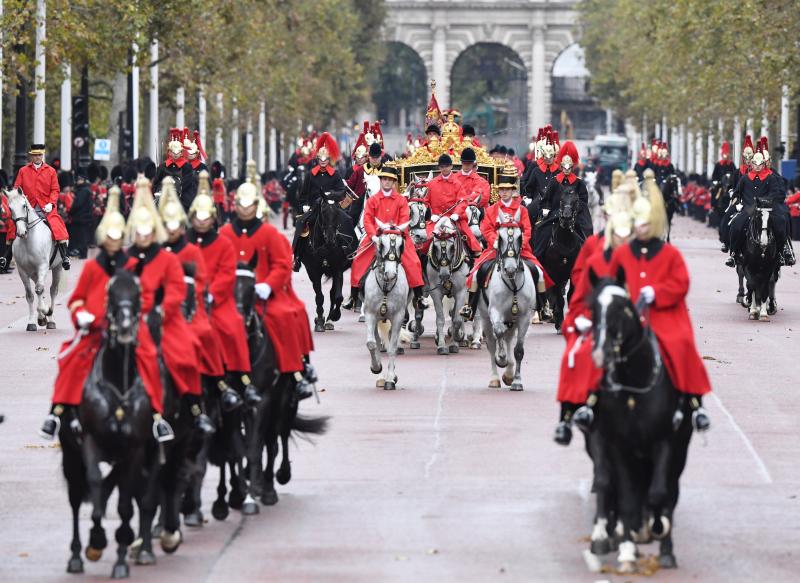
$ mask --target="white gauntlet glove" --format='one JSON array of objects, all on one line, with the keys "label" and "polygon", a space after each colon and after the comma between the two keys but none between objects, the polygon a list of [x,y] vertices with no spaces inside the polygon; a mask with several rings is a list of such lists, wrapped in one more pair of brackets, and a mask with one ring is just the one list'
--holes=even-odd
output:
[{"label": "white gauntlet glove", "polygon": [[76,313],[76,321],[79,328],[83,329],[87,329],[95,320],[95,316],[89,312],[85,310],[81,310]]},{"label": "white gauntlet glove", "polygon": [[50,213],[53,209],[53,205],[52,203],[48,203],[43,207],[43,211],[46,213]]},{"label": "white gauntlet glove", "polygon": [[305,213],[309,211],[310,210],[310,206],[308,205],[303,205],[302,207],[302,211]]},{"label": "white gauntlet glove", "polygon": [[592,326],[592,321],[584,316],[578,316],[575,320],[575,326],[579,333],[583,334],[591,330]]},{"label": "white gauntlet glove", "polygon": [[432,215],[431,216],[431,221],[434,222],[434,223],[439,221],[440,217],[439,215],[434,214]]},{"label": "white gauntlet glove", "polygon": [[544,208],[546,209],[542,209],[542,214],[545,218],[546,217],[549,215],[550,211],[550,209]]},{"label": "white gauntlet glove", "polygon": [[207,302],[209,305],[213,305],[214,299],[213,295],[211,293],[207,293]]},{"label": "white gauntlet glove", "polygon": [[372,242],[377,246],[379,243],[380,238],[376,235],[371,238]]},{"label": "white gauntlet glove", "polygon": [[459,219],[459,215],[456,213],[455,213],[451,215],[450,218],[453,222],[457,222]]},{"label": "white gauntlet glove", "polygon": [[653,304],[655,297],[655,292],[653,286],[646,286],[640,289],[640,296],[647,305]]},{"label": "white gauntlet glove", "polygon": [[271,293],[271,287],[266,283],[257,283],[255,286],[255,292],[258,297],[262,300],[266,300],[270,297]]}]

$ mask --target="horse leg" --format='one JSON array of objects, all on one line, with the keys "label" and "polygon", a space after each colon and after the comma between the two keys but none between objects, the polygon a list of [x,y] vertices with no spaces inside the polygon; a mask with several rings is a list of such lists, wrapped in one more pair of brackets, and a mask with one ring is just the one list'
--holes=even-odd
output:
[{"label": "horse leg", "polygon": [[453,313],[451,317],[453,329],[453,335],[451,347],[451,353],[452,349],[454,345],[457,353],[459,346],[468,347],[465,329],[465,324],[460,312],[462,307],[466,304],[467,293],[466,282],[459,282],[458,290],[454,295],[454,306]]},{"label": "horse leg", "polygon": [[491,370],[488,388],[500,388],[501,385],[497,366],[495,356],[497,340],[492,331],[486,335],[486,341],[488,353],[489,354]]},{"label": "horse leg", "polygon": [[143,485],[138,488],[137,497],[139,509],[139,538],[130,546],[130,554],[135,560],[136,564],[141,566],[154,565],[157,561],[152,549],[152,527],[161,490],[159,482],[160,474],[160,468],[156,459],[145,470],[146,478]]},{"label": "horse leg", "polygon": [[184,514],[184,524],[188,527],[203,527],[203,515],[201,510],[202,504],[202,485],[207,470],[208,460],[208,449],[209,445],[208,440],[205,440],[196,458],[197,469],[193,473],[187,490],[185,494],[189,499],[186,510]]},{"label": "horse leg", "polygon": [[212,506],[212,516],[218,520],[225,520],[227,517],[229,512],[229,508],[225,498],[227,491],[225,481],[226,483],[226,462],[223,461],[220,465],[220,473],[217,491],[218,496]]},{"label": "horse leg", "polygon": [[562,324],[564,319],[565,299],[565,292],[566,282],[556,287],[556,291],[554,311],[554,323],[556,332],[560,335]]},{"label": "horse leg", "polygon": [[387,350],[388,352],[388,367],[386,372],[384,390],[395,390],[398,379],[395,369],[395,364],[402,322],[404,316],[402,312],[398,312],[395,316],[392,322]]},{"label": "horse leg", "polygon": [[[326,323],[326,329],[333,329],[333,322],[338,321],[341,317],[341,305],[343,301],[343,295],[342,291],[343,283],[343,272],[337,269],[332,278],[332,283],[330,291],[330,308]],[[327,328],[329,324],[331,328]]]},{"label": "horse leg", "polygon": [[80,537],[79,520],[79,514],[80,508],[86,488],[86,477],[82,467],[78,456],[64,454],[64,473],[67,480],[69,500],[72,511],[73,527],[73,534],[70,547],[71,551],[71,556],[68,562],[67,572],[73,574],[84,573],[83,562],[80,555],[82,548]]},{"label": "horse leg", "polygon": [[446,317],[444,312],[443,299],[441,292],[438,289],[431,291],[431,294],[436,314],[436,327],[435,340],[437,347],[437,354],[442,355],[450,354],[445,344],[445,324]]},{"label": "horse leg", "polygon": [[322,290],[321,275],[315,272],[311,278],[313,288],[315,295],[316,310],[315,327],[315,332],[325,332],[324,311],[324,295]]},{"label": "horse leg", "polygon": [[58,292],[62,271],[62,270],[59,266],[51,271],[50,299],[50,303],[46,318],[46,329],[54,329],[57,327],[53,316],[55,303]]},{"label": "horse leg", "polygon": [[24,273],[22,268],[18,266],[19,275],[25,289],[25,294],[29,309],[29,316],[26,331],[37,331],[37,325],[36,310],[34,302],[35,294],[32,280]]},{"label": "horse leg", "polygon": [[37,270],[35,281],[35,292],[37,296],[37,324],[42,327],[46,326],[47,322],[48,305],[44,293],[47,274],[49,270],[49,266],[40,266]]},{"label": "horse leg", "polygon": [[507,366],[507,355],[505,337],[508,330],[505,324],[503,316],[495,309],[490,309],[490,315],[492,330],[491,334],[495,337],[496,343],[496,347],[493,354],[497,367],[504,368]]},{"label": "horse leg", "polygon": [[280,444],[282,455],[281,465],[276,473],[276,478],[279,484],[284,485],[288,483],[291,479],[291,464],[289,454],[289,439],[291,431],[291,428],[287,428],[280,434]]},{"label": "horse leg", "polygon": [[[137,476],[141,463],[131,463],[127,475],[122,477],[118,484],[118,512],[121,522],[115,533],[115,539],[117,543],[117,560],[112,569],[111,579],[124,579],[129,577],[129,567],[126,560],[127,551],[134,538],[134,534],[130,525],[133,515],[133,504],[131,488]],[[135,456],[141,458],[141,452]],[[125,461],[130,463],[130,459]]]},{"label": "horse leg", "polygon": [[424,307],[414,307],[413,338],[410,344],[410,349],[419,349],[421,345],[419,339],[424,331],[423,319],[424,317]]},{"label": "horse leg", "polygon": [[236,459],[231,459],[228,461],[229,469],[229,480],[230,492],[228,498],[229,507],[235,510],[241,510],[246,492],[243,486],[243,479],[241,463],[241,458],[237,456]]},{"label": "horse leg", "polygon": [[373,374],[380,374],[382,370],[382,366],[379,349],[378,340],[378,335],[377,331],[378,321],[376,316],[371,309],[365,310],[365,317],[367,336],[366,346],[370,354],[371,362],[370,369]]},{"label": "horse leg", "polygon": [[100,559],[107,544],[107,539],[102,524],[103,513],[102,492],[102,474],[99,467],[100,456],[98,447],[93,436],[90,434],[85,436],[82,450],[86,471],[86,475],[92,507],[92,518],[93,526],[90,532],[90,540],[85,552],[87,559],[94,562]]},{"label": "horse leg", "polygon": [[479,315],[475,314],[473,318],[472,325],[472,332],[470,344],[470,348],[476,350],[480,350],[481,346],[483,330],[483,324],[482,320]]},{"label": "horse leg", "polygon": [[617,480],[618,488],[617,503],[622,521],[623,529],[619,546],[617,559],[620,565],[620,573],[633,573],[636,569],[637,548],[633,538],[633,533],[639,530],[640,520],[636,519],[641,515],[640,497],[636,489],[634,478],[621,454],[617,452],[613,461],[617,471]]},{"label": "horse leg", "polygon": [[274,484],[274,467],[278,452],[278,438],[273,426],[268,431],[265,439],[267,452],[267,462],[266,467],[263,473],[264,483],[263,493],[261,499],[262,504],[267,505],[276,505],[279,499]]},{"label": "horse leg", "polygon": [[523,385],[521,377],[521,369],[524,356],[524,345],[527,331],[529,324],[529,320],[526,315],[517,318],[516,342],[513,351],[515,362],[513,381],[511,387],[511,391],[519,391],[523,390]]},{"label": "horse leg", "polygon": [[736,302],[744,306],[745,304],[744,276],[743,269],[740,265],[736,265],[736,269],[739,283],[738,290],[736,298]]}]

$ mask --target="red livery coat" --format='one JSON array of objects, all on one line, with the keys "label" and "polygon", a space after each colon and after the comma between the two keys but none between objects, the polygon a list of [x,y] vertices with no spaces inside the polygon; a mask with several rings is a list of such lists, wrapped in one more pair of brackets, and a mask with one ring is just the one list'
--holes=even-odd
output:
[{"label": "red livery coat", "polygon": [[[426,199],[426,204],[431,210],[431,215],[449,216],[455,213],[459,215],[459,219],[456,224],[459,230],[466,238],[468,246],[472,252],[480,252],[482,248],[469,227],[465,211],[467,205],[464,199],[464,192],[462,186],[455,173],[451,173],[446,179],[439,175],[428,183],[428,193]],[[426,253],[430,243],[430,237],[435,226],[433,222],[429,221],[426,228],[429,239],[423,249]]]},{"label": "red livery coat", "polygon": [[590,270],[600,277],[610,276],[611,252],[603,249],[603,236],[593,235],[587,239],[576,260],[575,266],[579,266],[578,275],[573,271],[573,279],[576,283],[575,290],[569,304],[569,310],[565,318],[562,329],[566,343],[561,362],[557,397],[557,401],[578,404],[585,403],[590,390],[596,387],[602,378],[603,370],[595,366],[592,357],[592,345],[593,339],[591,331],[581,335],[575,328],[575,319],[581,315],[591,319],[591,313],[587,300],[592,291],[589,274]]},{"label": "red livery coat", "polygon": [[205,306],[205,301],[208,275],[200,247],[183,239],[174,244],[168,244],[164,247],[169,251],[175,253],[183,265],[192,264],[195,268],[194,280],[195,294],[195,312],[189,324],[200,342],[198,353],[200,373],[207,376],[218,377],[223,376],[225,372],[223,357],[223,345],[217,333],[211,325]]},{"label": "red livery coat", "polygon": [[700,395],[710,392],[711,388],[705,367],[696,349],[693,330],[685,300],[689,287],[689,277],[683,257],[677,249],[668,243],[663,243],[659,240],[651,240],[644,243],[634,241],[619,248],[613,254],[609,273],[616,273],[619,266],[625,271],[627,286],[632,299],[636,303],[643,287],[652,286],[655,292],[655,299],[649,311],[650,324],[659,342],[663,360],[676,389],[687,394]]},{"label": "red livery coat", "polygon": [[[408,223],[410,219],[409,207],[406,199],[394,189],[389,197],[382,193],[378,193],[367,200],[364,209],[364,224],[366,235],[362,240],[352,264],[351,273],[351,287],[357,287],[367,272],[376,254],[376,248],[371,238],[379,234],[379,229],[376,219],[383,223],[397,226]],[[424,285],[421,264],[413,242],[407,229],[403,234],[404,240],[404,246],[401,261],[410,288]]]},{"label": "red livery coat", "polygon": [[162,327],[161,350],[165,365],[170,374],[179,395],[189,394],[194,395],[202,395],[198,357],[199,341],[181,313],[181,305],[185,298],[186,289],[181,262],[176,256],[156,245],[143,250],[132,247],[129,251],[131,257],[126,267],[134,272],[140,262],[145,262],[140,274],[140,283],[142,290],[142,306],[143,320],[155,306],[155,297],[158,290],[163,289],[163,298],[161,305],[163,316]]},{"label": "red livery coat", "polygon": [[475,169],[467,175],[462,171],[455,176],[460,183],[467,202],[471,204],[475,204],[480,208],[485,208],[489,205],[491,188],[487,180],[480,176]]},{"label": "red livery coat", "polygon": [[[67,304],[72,315],[73,323],[76,323],[75,313],[83,309],[96,317],[85,336],[80,337],[76,345],[72,347],[74,339],[63,343],[58,359],[58,372],[55,382],[52,400],[53,404],[79,405],[82,398],[85,382],[91,370],[102,341],[102,331],[107,327],[106,314],[107,286],[115,266],[107,255],[101,251],[97,258],[87,261],[84,266],[75,288]],[[135,349],[136,366],[150,400],[152,408],[159,413],[163,412],[163,392],[157,355],[157,350],[147,326],[139,325],[138,330],[137,345]],[[115,261],[123,262],[127,260],[127,255],[121,254]]]},{"label": "red livery coat", "polygon": [[248,262],[254,254],[258,254],[257,263],[255,271],[256,283],[267,283],[271,289],[271,295],[265,303],[257,299],[257,311],[262,314],[266,329],[273,343],[280,371],[284,373],[300,371],[304,368],[303,357],[308,355],[314,348],[308,318],[304,304],[295,294],[292,287],[292,252],[288,240],[271,224],[256,220],[246,225],[237,220],[220,229],[220,235],[226,237],[235,245],[237,257],[241,261]]},{"label": "red livery coat", "polygon": [[[53,239],[57,241],[65,241],[69,238],[67,230],[62,218],[58,213],[58,204],[60,192],[56,170],[44,162],[38,169],[30,163],[20,169],[14,184],[15,188],[20,188],[32,206],[43,209],[48,203],[52,204],[52,210],[47,215],[47,220],[52,232]],[[16,236],[16,228],[14,224],[7,237],[13,240]]]},{"label": "red livery coat", "polygon": [[544,273],[545,286],[549,288],[554,284],[530,248],[531,227],[529,215],[526,209],[521,207],[520,198],[514,198],[509,206],[505,206],[500,200],[486,209],[480,225],[481,232],[487,244],[481,255],[476,261],[467,279],[467,285],[471,287],[473,278],[482,264],[495,258],[497,253],[495,245],[497,240],[499,227],[498,216],[501,209],[505,215],[514,216],[519,209],[520,213],[519,224],[523,232],[522,237],[523,241],[521,255],[523,259],[533,262]]},{"label": "red livery coat", "polygon": [[222,344],[222,355],[225,367],[229,372],[250,373],[250,358],[244,321],[236,306],[234,296],[234,288],[236,280],[237,254],[234,246],[228,238],[220,236],[215,231],[203,234],[191,234],[190,237],[199,245],[205,264],[207,276],[207,291],[213,298],[210,314],[210,321]]},{"label": "red livery coat", "polygon": [[786,203],[789,208],[791,217],[796,218],[800,217],[800,190],[794,194],[786,198]]}]

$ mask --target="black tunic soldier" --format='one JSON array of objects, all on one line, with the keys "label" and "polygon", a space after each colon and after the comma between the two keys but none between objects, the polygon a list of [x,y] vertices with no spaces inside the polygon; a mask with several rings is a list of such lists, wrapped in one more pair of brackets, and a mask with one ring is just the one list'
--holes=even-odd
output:
[{"label": "black tunic soldier", "polygon": [[163,179],[167,176],[171,176],[175,182],[176,189],[180,197],[185,169],[184,168],[187,162],[184,152],[184,147],[182,137],[182,131],[178,128],[170,128],[169,137],[167,147],[168,152],[166,160],[157,168],[155,176],[153,180],[152,189],[153,193],[160,192]]},{"label": "black tunic soldier", "polygon": [[555,162],[556,150],[550,134],[545,136],[545,141],[541,146],[540,151],[542,156],[532,168],[528,176],[527,182],[523,183],[523,195],[533,199],[528,207],[531,223],[535,231],[542,207],[542,200],[550,183],[559,170],[559,165]]}]

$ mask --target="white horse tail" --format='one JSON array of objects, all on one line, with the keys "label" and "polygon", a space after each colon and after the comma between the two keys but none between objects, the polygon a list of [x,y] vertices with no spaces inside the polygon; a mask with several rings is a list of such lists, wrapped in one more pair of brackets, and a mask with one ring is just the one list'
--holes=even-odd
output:
[{"label": "white horse tail", "polygon": [[379,321],[377,325],[378,331],[380,338],[381,342],[384,346],[388,346],[389,341],[389,337],[392,325],[391,326],[391,321],[385,320],[387,321]]}]

